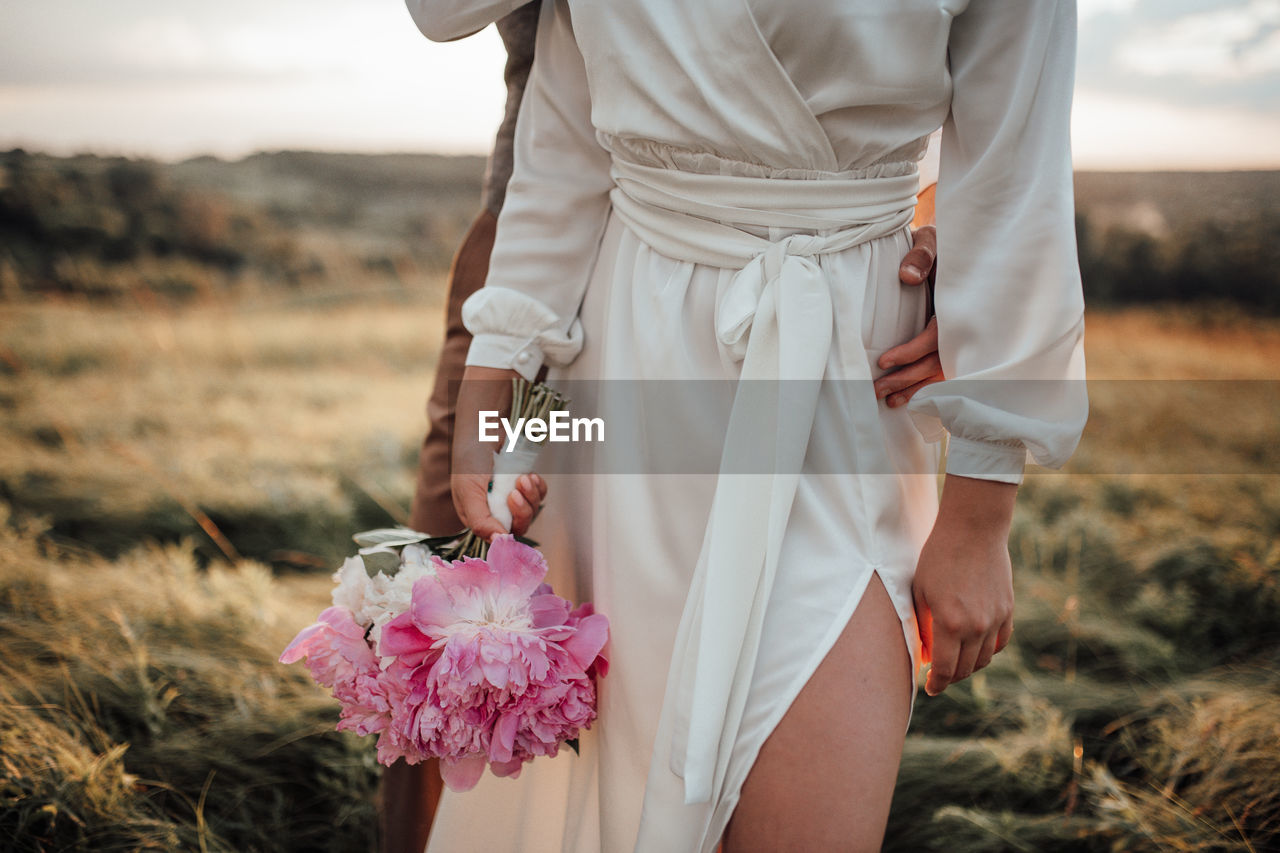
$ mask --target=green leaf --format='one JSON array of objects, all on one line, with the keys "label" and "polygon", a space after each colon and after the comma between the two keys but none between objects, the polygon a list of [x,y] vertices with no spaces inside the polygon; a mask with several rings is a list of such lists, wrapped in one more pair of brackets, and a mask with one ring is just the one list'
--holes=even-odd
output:
[{"label": "green leaf", "polygon": [[352,537],[356,544],[363,548],[382,545],[389,546],[400,546],[418,543],[433,537],[406,527],[376,529],[357,533]]},{"label": "green leaf", "polygon": [[359,555],[364,564],[365,570],[370,577],[374,577],[379,572],[393,576],[400,570],[401,560],[399,553],[391,547],[382,545],[359,549]]},{"label": "green leaf", "polygon": [[469,532],[465,529],[459,532],[438,536],[432,536],[422,540],[420,544],[435,552],[442,546],[457,542]]},{"label": "green leaf", "polygon": [[579,740],[576,738],[565,740],[565,744],[571,748],[576,755],[580,755],[579,744]]}]

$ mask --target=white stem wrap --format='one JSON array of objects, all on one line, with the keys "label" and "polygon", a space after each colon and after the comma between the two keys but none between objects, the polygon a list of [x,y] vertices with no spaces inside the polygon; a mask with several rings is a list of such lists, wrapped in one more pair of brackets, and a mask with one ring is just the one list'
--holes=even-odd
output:
[{"label": "white stem wrap", "polygon": [[507,504],[507,498],[510,492],[515,491],[517,478],[523,474],[532,473],[540,449],[539,445],[522,439],[511,452],[494,452],[493,476],[488,497],[488,505],[492,516],[501,523],[506,530],[511,531],[512,514]]}]

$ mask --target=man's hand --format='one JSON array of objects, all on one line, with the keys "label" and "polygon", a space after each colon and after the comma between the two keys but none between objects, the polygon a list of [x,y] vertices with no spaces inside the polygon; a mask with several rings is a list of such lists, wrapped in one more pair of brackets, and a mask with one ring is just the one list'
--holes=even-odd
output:
[{"label": "man's hand", "polygon": [[[512,379],[520,374],[512,370],[466,366],[457,401],[453,444],[451,486],[455,508],[462,522],[485,541],[497,534],[509,532],[489,511],[488,494],[496,445],[479,441],[479,411],[498,411],[509,416],[512,391]],[[547,492],[546,482],[536,473],[518,477],[516,488],[506,498],[513,517],[511,533],[522,534],[526,532]]]},{"label": "man's hand", "polygon": [[[931,317],[923,331],[912,339],[883,353],[878,360],[878,367],[890,371],[875,382],[877,399],[887,399],[887,405],[892,408],[903,405],[922,387],[945,379],[937,352],[938,342],[936,318]],[[912,286],[931,285],[936,268],[936,229],[930,224],[913,232],[913,247],[900,264],[899,276],[904,285]]]},{"label": "man's hand", "polygon": [[1008,548],[1008,536],[1017,486],[1012,484],[947,475],[935,525],[921,552],[913,582],[913,598],[925,660],[931,663],[925,690],[931,697],[982,668],[1007,644],[1012,630],[1013,604],[1012,572]]}]

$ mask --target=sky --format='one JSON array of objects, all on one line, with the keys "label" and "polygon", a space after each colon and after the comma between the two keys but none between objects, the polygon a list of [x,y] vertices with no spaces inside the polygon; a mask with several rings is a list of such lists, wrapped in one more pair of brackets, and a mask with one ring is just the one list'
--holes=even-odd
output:
[{"label": "sky", "polygon": [[[503,48],[492,28],[458,43],[434,44],[418,34],[401,0],[220,0],[214,3],[185,0],[5,0],[0,7],[0,146],[66,153],[83,151],[176,159],[207,153],[228,157],[281,148],[368,151],[485,152],[501,115]],[[1079,0],[1080,23],[1073,142],[1077,167],[1098,169],[1179,169],[1280,168],[1280,0]]]}]

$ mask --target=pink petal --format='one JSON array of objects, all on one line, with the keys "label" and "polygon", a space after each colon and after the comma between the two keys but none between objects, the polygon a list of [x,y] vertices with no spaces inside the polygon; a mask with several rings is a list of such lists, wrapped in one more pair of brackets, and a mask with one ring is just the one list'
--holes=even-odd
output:
[{"label": "pink petal", "polygon": [[[608,618],[599,614],[593,614],[582,619],[574,635],[563,641],[562,646],[584,670],[591,666],[596,660],[608,639]],[[598,674],[604,675],[598,668]]]},{"label": "pink petal", "polygon": [[316,643],[319,635],[330,630],[329,626],[323,623],[317,622],[303,629],[297,635],[289,644],[278,659],[282,663],[289,664],[300,660],[309,653]]},{"label": "pink petal", "polygon": [[530,603],[533,627],[542,628],[564,625],[569,616],[569,602],[553,594],[541,594],[533,596]]},{"label": "pink petal", "polygon": [[583,602],[570,613],[569,623],[573,624],[577,624],[581,619],[594,614],[594,605],[590,602]]},{"label": "pink petal", "polygon": [[379,643],[379,655],[402,658],[407,664],[414,665],[431,653],[434,640],[417,628],[411,611],[399,615],[384,625]]},{"label": "pink petal", "polygon": [[415,622],[423,629],[448,626],[459,618],[454,601],[441,581],[431,576],[425,576],[415,581],[412,588],[410,611]]},{"label": "pink petal", "polygon": [[[496,596],[500,588],[499,574],[484,560],[467,557],[438,568],[436,578],[458,606],[462,604],[461,598],[479,595],[489,597]],[[415,582],[415,592],[418,584],[422,580]]]},{"label": "pink petal", "polygon": [[283,663],[294,663],[319,648],[334,645],[330,634],[336,634],[343,640],[363,642],[364,628],[355,622],[353,614],[345,607],[331,606],[320,613],[316,622],[302,630],[286,648],[278,660]]},{"label": "pink petal", "polygon": [[495,725],[489,752],[491,762],[501,763],[510,761],[513,756],[519,718],[516,713],[505,713],[500,716]]},{"label": "pink petal", "polygon": [[534,594],[546,575],[548,568],[543,555],[534,548],[519,542],[510,533],[493,537],[487,557],[489,564],[498,574],[502,581],[504,588],[514,586],[521,597],[527,598]]},{"label": "pink petal", "polygon": [[353,613],[345,607],[339,606],[332,606],[327,608],[319,614],[318,621],[328,624],[339,633],[348,638],[355,639],[363,639],[365,629],[355,621]]},{"label": "pink petal", "polygon": [[407,752],[402,744],[393,741],[385,735],[380,735],[377,744],[377,759],[380,764],[387,766],[394,764],[398,760],[403,760],[410,764],[416,764],[421,761],[421,757],[414,753]]},{"label": "pink petal", "polygon": [[508,682],[509,662],[487,658],[483,658],[479,664],[487,682],[499,691],[507,687]]},{"label": "pink petal", "polygon": [[504,777],[515,778],[519,776],[524,762],[518,758],[513,758],[512,760],[504,762],[491,762],[489,766],[494,775],[498,777]]},{"label": "pink petal", "polygon": [[445,757],[441,759],[440,768],[442,778],[446,786],[451,790],[458,792],[468,791],[474,788],[483,774],[486,764],[484,756],[477,754],[471,754],[458,758]]}]

